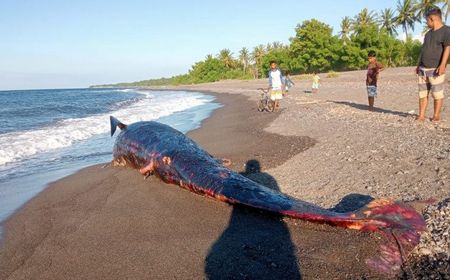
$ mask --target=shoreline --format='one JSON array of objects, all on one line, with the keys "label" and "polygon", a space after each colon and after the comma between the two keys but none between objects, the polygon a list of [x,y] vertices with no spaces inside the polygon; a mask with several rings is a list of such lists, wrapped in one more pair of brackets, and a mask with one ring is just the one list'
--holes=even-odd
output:
[{"label": "shoreline", "polygon": [[[93,166],[57,182],[30,202],[8,222],[9,235],[13,237],[0,248],[0,278],[14,267],[15,278],[25,275],[53,278],[83,274],[87,278],[145,278],[150,275],[158,279],[171,277],[197,278],[226,276],[240,278],[251,276],[266,278],[272,275],[320,279],[339,278],[361,278],[382,279],[386,277],[366,267],[365,260],[376,255],[381,240],[375,235],[277,217],[267,213],[221,203],[163,184],[153,178],[145,182],[135,170],[104,168]],[[336,211],[350,211],[375,198],[388,197],[405,201],[424,200],[434,196],[437,200],[450,196],[448,186],[450,144],[449,104],[444,103],[443,122],[437,125],[427,122],[419,124],[413,120],[412,106],[416,106],[415,83],[408,69],[387,69],[380,80],[383,95],[375,101],[376,112],[365,111],[366,94],[359,80],[365,72],[340,73],[338,78],[324,78],[319,95],[305,94],[309,81],[295,80],[296,86],[282,102],[283,111],[273,114],[256,112],[257,89],[268,81],[228,81],[169,89],[215,92],[225,106],[216,110],[211,116],[201,122],[201,127],[187,134],[215,157],[232,159],[232,170],[243,173],[247,160],[260,161],[262,172],[248,176],[285,193]],[[70,263],[70,267],[64,270],[63,263]]]}]

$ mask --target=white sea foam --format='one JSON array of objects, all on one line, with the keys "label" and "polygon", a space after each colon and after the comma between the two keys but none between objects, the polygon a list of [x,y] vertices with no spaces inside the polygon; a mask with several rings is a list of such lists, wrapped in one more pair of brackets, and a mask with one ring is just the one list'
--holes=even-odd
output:
[{"label": "white sea foam", "polygon": [[130,89],[121,89],[116,91],[123,92],[131,92],[136,90]]},{"label": "white sea foam", "polygon": [[108,133],[110,129],[109,122],[109,116],[113,115],[125,123],[131,123],[146,120],[153,120],[209,102],[204,95],[194,93],[176,92],[157,92],[137,91],[144,96],[144,98],[128,107],[111,112],[77,119],[67,119],[59,122],[51,126],[27,131],[9,133],[0,135],[0,166],[10,163],[20,161],[34,156],[41,153],[67,147],[79,141],[85,140],[99,134]]}]

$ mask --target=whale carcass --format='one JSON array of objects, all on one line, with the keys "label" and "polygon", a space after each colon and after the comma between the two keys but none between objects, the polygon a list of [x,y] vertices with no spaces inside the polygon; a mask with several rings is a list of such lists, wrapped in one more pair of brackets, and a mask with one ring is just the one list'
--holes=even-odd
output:
[{"label": "whale carcass", "polygon": [[364,231],[379,232],[386,237],[386,242],[381,249],[380,257],[366,261],[369,265],[390,274],[397,272],[403,262],[406,255],[419,242],[420,234],[425,228],[425,223],[422,216],[413,208],[405,204],[387,199],[378,199],[374,200],[359,210],[345,213],[334,212],[305,201],[292,197],[257,183],[227,168],[218,160],[201,148],[197,144],[182,133],[164,124],[152,121],[137,122],[129,125],[125,125],[115,118],[110,116],[111,136],[115,133],[117,126],[122,130],[116,139],[113,150],[113,165],[129,166],[138,170],[144,176],[155,175],[167,183],[176,185],[195,193],[233,204],[240,204],[255,208],[278,213],[288,217]]}]

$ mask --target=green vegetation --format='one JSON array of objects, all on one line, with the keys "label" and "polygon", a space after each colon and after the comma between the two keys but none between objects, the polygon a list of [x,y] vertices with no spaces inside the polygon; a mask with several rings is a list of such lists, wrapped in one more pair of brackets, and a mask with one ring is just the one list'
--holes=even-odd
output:
[{"label": "green vegetation", "polygon": [[[269,69],[269,62],[273,60],[277,62],[281,69],[292,74],[301,74],[315,72],[329,72],[329,77],[335,77],[334,71],[356,70],[365,68],[367,64],[367,53],[371,50],[376,51],[378,59],[386,65],[392,67],[415,65],[420,53],[421,45],[420,41],[410,39],[408,31],[413,29],[416,22],[424,23],[423,16],[426,10],[440,4],[446,19],[450,7],[448,1],[434,0],[397,0],[396,10],[384,9],[378,13],[365,9],[352,18],[347,16],[342,19],[341,28],[337,35],[333,35],[333,31],[330,26],[315,19],[305,20],[295,28],[295,36],[290,39],[290,44],[286,45],[276,42],[257,46],[251,51],[243,47],[236,58],[229,49],[223,49],[216,56],[207,55],[204,60],[195,63],[187,74],[175,76],[170,78],[153,79],[129,83],[122,83],[104,86],[137,87],[205,83],[228,79],[252,79],[266,77]],[[398,27],[402,29],[408,37],[405,41],[396,38]]]}]

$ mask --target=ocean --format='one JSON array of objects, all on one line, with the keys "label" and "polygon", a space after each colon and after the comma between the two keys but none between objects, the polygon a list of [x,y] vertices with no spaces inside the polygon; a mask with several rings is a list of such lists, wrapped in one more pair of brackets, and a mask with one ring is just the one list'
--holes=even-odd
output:
[{"label": "ocean", "polygon": [[129,89],[52,89],[48,90],[28,90],[0,91],[0,223],[44,189],[51,182],[71,174],[84,167],[95,164],[110,162],[112,158],[112,148],[114,141],[110,136],[109,116],[112,115],[125,123],[154,120],[167,124],[185,133],[200,126],[202,120],[210,116],[213,111],[221,106],[213,96],[194,92],[172,91],[152,91]]}]

